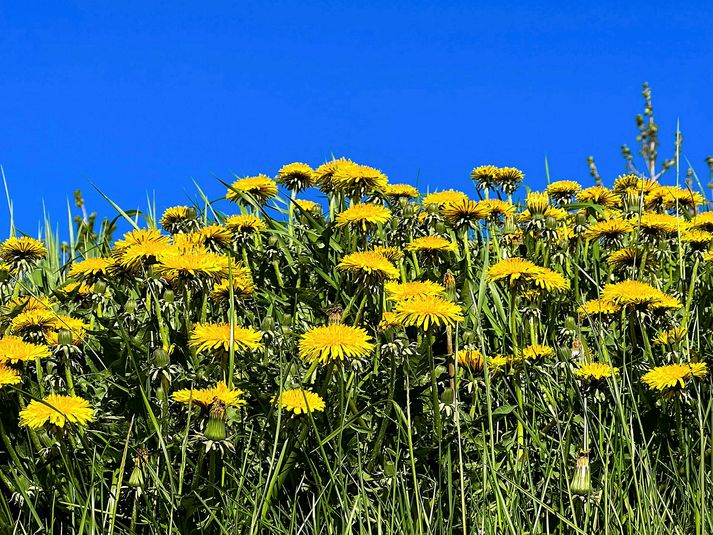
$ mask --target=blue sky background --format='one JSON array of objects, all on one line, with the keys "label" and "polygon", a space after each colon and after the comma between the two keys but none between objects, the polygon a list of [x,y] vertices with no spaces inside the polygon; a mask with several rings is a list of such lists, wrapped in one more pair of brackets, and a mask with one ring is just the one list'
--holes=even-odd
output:
[{"label": "blue sky background", "polygon": [[[713,121],[713,2],[423,2],[317,2],[309,0],[272,2],[0,2],[0,160],[8,179],[19,228],[35,234],[43,200],[55,221],[66,222],[66,199],[77,188],[84,189],[90,209],[111,215],[113,209],[91,190],[94,183],[125,208],[146,207],[146,194],[155,192],[159,209],[195,196],[194,179],[213,197],[224,193],[215,177],[275,172],[282,164],[300,160],[317,165],[334,153],[382,168],[392,181],[418,183],[423,189],[453,187],[473,191],[467,176],[472,166],[489,163],[516,166],[524,170],[534,188],[545,183],[544,160],[548,157],[552,179],[588,179],[586,156],[595,155],[602,175],[609,181],[624,169],[619,150],[621,143],[635,144],[634,114],[641,110],[640,83],[650,82],[665,152],[670,152],[678,117],[685,137],[684,153],[706,184],[709,175],[703,160],[713,149],[710,126]],[[7,209],[0,209],[0,234],[8,232]]]}]

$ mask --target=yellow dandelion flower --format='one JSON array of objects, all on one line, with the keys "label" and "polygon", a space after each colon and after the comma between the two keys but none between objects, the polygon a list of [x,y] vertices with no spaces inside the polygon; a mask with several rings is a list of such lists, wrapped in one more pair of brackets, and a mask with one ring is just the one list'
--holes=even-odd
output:
[{"label": "yellow dandelion flower", "polygon": [[686,340],[688,332],[686,326],[677,326],[661,332],[655,337],[655,343],[659,345],[676,345]]},{"label": "yellow dandelion flower", "polygon": [[84,283],[70,282],[57,289],[58,294],[66,299],[77,297],[83,298],[88,296],[92,293],[91,289],[92,287]]},{"label": "yellow dandelion flower", "polygon": [[386,176],[379,170],[369,166],[349,162],[338,166],[331,178],[331,187],[336,191],[341,192],[350,197],[360,197],[374,190],[383,190],[386,186],[388,181]]},{"label": "yellow dandelion flower", "polygon": [[495,282],[502,280],[506,280],[511,286],[520,281],[530,280],[536,275],[540,273],[540,267],[527,259],[514,257],[501,260],[497,263],[491,266],[488,271],[488,281]]},{"label": "yellow dandelion flower", "polygon": [[584,317],[602,314],[603,315],[611,315],[621,311],[621,306],[612,302],[600,299],[593,299],[586,302],[577,309],[577,314]]},{"label": "yellow dandelion flower", "polygon": [[480,189],[489,189],[497,185],[500,171],[498,167],[491,165],[484,165],[474,168],[471,172],[470,177]]},{"label": "yellow dandelion flower", "polygon": [[195,209],[187,206],[174,206],[168,208],[164,211],[160,220],[160,225],[169,232],[173,232],[186,223],[187,221],[195,219],[196,215]]},{"label": "yellow dandelion flower", "polygon": [[276,196],[278,191],[276,182],[263,174],[255,176],[249,177],[236,180],[229,188],[226,195],[227,199],[234,202],[242,202],[242,194],[250,194],[259,204],[264,204],[270,199]]},{"label": "yellow dandelion flower", "polygon": [[[231,344],[231,331],[230,324],[225,323],[223,324],[196,324],[192,330],[189,345],[197,351],[203,353],[211,353],[224,354],[229,352]],[[252,328],[248,327],[234,326],[232,333],[232,342],[234,351],[249,350],[254,350],[262,348],[262,343],[263,333]]]},{"label": "yellow dandelion flower", "polygon": [[227,258],[218,254],[201,251],[191,250],[185,251],[177,247],[177,251],[172,249],[164,252],[159,256],[155,269],[157,273],[166,279],[169,283],[178,284],[194,280],[216,280],[224,277],[227,271]]},{"label": "yellow dandelion flower", "polygon": [[548,194],[555,199],[559,200],[571,198],[579,192],[583,187],[578,182],[569,180],[559,180],[561,181],[556,181],[549,184],[546,189]]},{"label": "yellow dandelion flower", "polygon": [[229,229],[218,224],[213,224],[201,228],[195,233],[201,237],[204,246],[211,250],[219,250],[229,246],[232,241],[232,235]]},{"label": "yellow dandelion flower", "polygon": [[435,282],[429,281],[415,281],[406,283],[390,282],[385,284],[384,289],[391,300],[402,300],[424,295],[441,296],[445,294],[446,290],[444,286]]},{"label": "yellow dandelion flower", "polygon": [[501,187],[504,192],[511,194],[515,191],[524,178],[524,173],[518,169],[513,167],[504,167],[498,169],[497,178],[497,184]]},{"label": "yellow dandelion flower", "polygon": [[18,372],[18,371],[1,363],[0,364],[0,388],[5,386],[18,384],[22,381]]},{"label": "yellow dandelion flower", "polygon": [[595,363],[587,363],[580,365],[574,374],[580,379],[592,381],[599,381],[610,378],[615,374],[618,374],[620,368],[613,367],[607,364],[593,362]]},{"label": "yellow dandelion flower", "polygon": [[622,175],[616,178],[612,187],[612,191],[620,195],[623,195],[629,193],[642,194],[647,194],[655,190],[658,186],[656,182],[650,179],[643,179],[636,175],[631,174],[627,175]]},{"label": "yellow dandelion flower", "polygon": [[374,348],[371,338],[363,328],[350,326],[339,323],[334,323],[329,325],[312,328],[301,336],[299,343],[299,354],[302,359],[309,363],[318,361],[324,364],[338,362],[351,359],[360,359],[369,355]]},{"label": "yellow dandelion flower", "polygon": [[[255,286],[249,269],[240,267],[233,268],[232,281],[233,296],[237,299],[244,299],[253,295],[255,291]],[[215,284],[212,289],[211,298],[220,303],[225,303],[229,302],[230,296],[230,281],[226,278]]]},{"label": "yellow dandelion flower", "polygon": [[593,224],[584,234],[584,238],[589,241],[600,239],[610,240],[618,238],[626,234],[633,232],[634,226],[630,221],[619,219],[610,219],[608,220],[600,221]]},{"label": "yellow dandelion flower", "polygon": [[294,199],[294,204],[300,208],[303,212],[307,212],[315,214],[321,212],[321,205],[316,202],[304,199]]},{"label": "yellow dandelion flower", "polygon": [[384,331],[391,328],[396,328],[401,327],[401,324],[393,311],[384,311],[381,319],[378,326],[379,330]]},{"label": "yellow dandelion flower", "polygon": [[633,218],[632,223],[646,233],[651,234],[675,234],[683,231],[687,229],[688,225],[685,221],[675,216],[669,214],[647,213],[642,215],[639,219]]},{"label": "yellow dandelion flower", "polygon": [[114,246],[114,254],[120,254],[124,251],[133,246],[147,244],[169,244],[170,240],[168,236],[163,234],[157,229],[135,229],[123,235],[122,239],[117,241]]},{"label": "yellow dandelion flower", "polygon": [[341,227],[350,226],[354,228],[359,228],[365,232],[379,225],[386,224],[391,218],[391,211],[384,206],[372,203],[359,203],[343,211],[336,216],[336,223],[337,227]]},{"label": "yellow dandelion flower", "polygon": [[68,274],[68,276],[82,282],[90,283],[102,278],[108,278],[109,271],[113,264],[113,260],[108,258],[97,257],[95,258],[89,258],[72,265]]},{"label": "yellow dandelion flower", "polygon": [[657,301],[651,304],[651,308],[657,310],[676,310],[682,308],[682,303],[678,299],[674,297],[669,295],[663,294]]},{"label": "yellow dandelion flower", "polygon": [[298,192],[306,188],[311,186],[315,183],[316,179],[315,173],[311,167],[305,163],[295,162],[284,166],[277,172],[277,182],[292,191]]},{"label": "yellow dandelion flower", "polygon": [[488,219],[493,220],[500,218],[508,219],[514,216],[516,208],[512,203],[497,199],[489,199],[487,200],[479,201],[479,203],[488,214]]},{"label": "yellow dandelion flower", "polygon": [[320,190],[326,193],[331,193],[334,189],[332,183],[333,176],[341,167],[345,167],[353,164],[353,162],[345,158],[339,158],[325,163],[316,168],[314,172],[316,182],[319,186]]},{"label": "yellow dandelion flower", "polygon": [[293,413],[296,415],[314,411],[323,412],[325,409],[325,402],[321,396],[308,390],[298,389],[292,389],[284,391],[273,398],[273,403],[285,410]]},{"label": "yellow dandelion flower", "polygon": [[430,327],[453,326],[458,322],[464,321],[461,306],[434,295],[419,295],[409,299],[398,301],[395,306],[394,311],[399,321],[405,326],[415,326],[427,331]]},{"label": "yellow dandelion flower", "polygon": [[672,299],[679,305],[674,308],[680,308],[680,303],[663,292],[643,282],[632,280],[627,280],[622,282],[611,284],[607,284],[603,289],[600,297],[603,301],[607,301],[623,307],[633,306],[634,307],[645,307],[671,306],[673,303],[668,299]]},{"label": "yellow dandelion flower", "polygon": [[661,207],[667,210],[674,208],[678,206],[685,208],[691,208],[700,205],[704,203],[704,198],[697,192],[690,190],[681,188],[677,186],[656,186],[647,197],[647,206],[657,207]]},{"label": "yellow dandelion flower", "polygon": [[245,405],[246,401],[243,397],[244,391],[239,389],[232,388],[228,388],[225,382],[219,381],[215,387],[202,389],[184,389],[176,391],[172,395],[172,399],[178,403],[199,405],[207,409],[217,400],[226,406],[233,406],[237,407]]},{"label": "yellow dandelion flower", "polygon": [[543,214],[549,205],[549,195],[545,192],[530,192],[525,199],[525,203],[528,211],[532,214]]},{"label": "yellow dandelion flower", "polygon": [[701,378],[706,376],[708,372],[706,363],[697,363],[693,362],[686,364],[673,364],[655,367],[641,377],[642,382],[647,385],[650,390],[655,390],[662,392],[672,389],[680,388],[684,388],[688,382],[693,378]]},{"label": "yellow dandelion flower", "polygon": [[538,271],[530,277],[534,285],[548,292],[560,292],[569,289],[570,285],[569,281],[563,275],[548,268],[540,267]]},{"label": "yellow dandelion flower", "polygon": [[475,373],[479,373],[483,370],[485,358],[481,351],[473,348],[457,351],[456,359],[459,366],[470,370]]},{"label": "yellow dandelion flower", "polygon": [[522,349],[520,353],[520,357],[526,360],[541,360],[548,359],[554,357],[556,353],[554,348],[546,345],[537,344],[533,344]]},{"label": "yellow dandelion flower", "polygon": [[618,195],[607,188],[600,186],[595,186],[585,189],[576,194],[577,202],[598,204],[602,206],[611,208],[616,207],[620,204],[620,199]]},{"label": "yellow dandelion flower", "polygon": [[514,363],[513,358],[503,355],[497,355],[492,357],[487,357],[487,362],[491,373],[499,373],[504,372]]},{"label": "yellow dandelion flower", "polygon": [[12,299],[8,305],[8,308],[13,311],[47,310],[51,310],[55,306],[54,302],[45,296],[19,296],[19,297]]},{"label": "yellow dandelion flower", "polygon": [[226,219],[225,226],[229,231],[236,235],[245,235],[264,231],[267,228],[265,222],[261,219],[253,215],[232,215]]},{"label": "yellow dandelion flower", "polygon": [[13,335],[9,335],[0,339],[0,363],[8,362],[13,363],[27,361],[33,361],[38,358],[45,358],[51,356],[51,352],[47,346],[43,345],[26,342],[21,338]]},{"label": "yellow dandelion flower", "polygon": [[349,254],[342,258],[337,266],[338,270],[348,272],[355,276],[358,280],[375,283],[388,279],[394,279],[398,278],[400,274],[398,269],[386,258],[377,252],[371,251],[362,251]]},{"label": "yellow dandelion flower", "polygon": [[30,333],[36,333],[40,332],[44,333],[55,328],[57,321],[57,315],[53,311],[46,309],[32,309],[22,312],[14,317],[10,323],[10,331],[15,334],[24,335]]},{"label": "yellow dandelion flower", "polygon": [[162,241],[148,241],[131,245],[125,248],[122,248],[120,253],[115,253],[115,257],[118,264],[126,270],[131,272],[136,273],[147,267],[156,263],[159,256],[171,249],[168,240]]},{"label": "yellow dandelion flower", "polygon": [[25,409],[20,412],[20,425],[29,427],[33,429],[41,429],[46,423],[58,428],[63,428],[68,424],[75,424],[81,427],[86,427],[94,418],[94,412],[88,401],[76,396],[52,395],[45,397],[42,401],[32,400]]},{"label": "yellow dandelion flower", "polygon": [[411,199],[419,197],[419,191],[413,186],[406,184],[387,184],[383,191],[385,196],[395,198],[404,198]]},{"label": "yellow dandelion flower", "polygon": [[642,260],[645,253],[642,249],[635,247],[626,247],[612,252],[607,258],[607,263],[615,269],[632,268],[638,267],[642,264]]},{"label": "yellow dandelion flower", "polygon": [[394,247],[384,246],[376,246],[371,249],[372,253],[373,252],[381,255],[391,262],[395,262],[399,260],[403,257],[403,252],[399,249]]},{"label": "yellow dandelion flower", "polygon": [[713,242],[713,233],[707,231],[694,229],[692,230],[686,230],[681,233],[680,241],[683,243],[688,243],[695,247],[700,247],[705,246]]},{"label": "yellow dandelion flower", "polygon": [[416,238],[406,245],[405,249],[408,251],[429,253],[448,252],[453,252],[457,251],[457,244],[440,236],[433,235]]},{"label": "yellow dandelion flower", "polygon": [[452,227],[459,228],[472,224],[477,221],[485,219],[491,214],[486,205],[478,202],[466,199],[462,200],[444,204],[442,208],[443,217],[446,223]]},{"label": "yellow dandelion flower", "polygon": [[564,209],[551,206],[546,206],[543,213],[534,214],[528,209],[525,210],[518,215],[518,220],[523,223],[528,223],[532,221],[535,216],[544,220],[552,219],[558,222],[566,219],[570,214]]},{"label": "yellow dandelion flower", "polygon": [[692,229],[708,231],[709,232],[713,232],[713,211],[707,211],[709,212],[704,212],[697,215],[691,219],[690,224]]},{"label": "yellow dandelion flower", "polygon": [[47,251],[43,243],[36,239],[29,237],[11,237],[0,244],[0,259],[7,263],[13,271],[27,269],[33,266],[47,255]]},{"label": "yellow dandelion flower", "polygon": [[207,252],[207,248],[205,246],[205,239],[199,232],[185,232],[173,236],[173,247],[164,251],[168,254],[173,253],[178,253],[182,254],[187,253],[197,253]]},{"label": "yellow dandelion flower", "polygon": [[425,196],[422,201],[424,206],[431,205],[443,206],[443,205],[463,200],[467,200],[468,198],[466,194],[462,192],[454,190],[442,190],[444,191],[435,192]]}]

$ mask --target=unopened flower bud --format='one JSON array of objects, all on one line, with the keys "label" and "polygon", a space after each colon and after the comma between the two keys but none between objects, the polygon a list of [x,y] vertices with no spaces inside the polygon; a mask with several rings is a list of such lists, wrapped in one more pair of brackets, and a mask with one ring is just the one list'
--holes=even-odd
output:
[{"label": "unopened flower bud", "polygon": [[100,295],[104,294],[107,288],[107,286],[106,282],[102,281],[97,281],[93,286],[93,292]]},{"label": "unopened flower bud", "polygon": [[160,368],[164,367],[168,365],[170,361],[170,357],[168,352],[162,348],[158,348],[153,351],[153,358],[155,366]]},{"label": "unopened flower bud", "polygon": [[571,316],[566,316],[564,326],[567,331],[575,331],[577,327],[577,324],[575,318]]},{"label": "unopened flower bud", "polygon": [[578,458],[574,476],[571,485],[571,490],[573,494],[581,496],[586,496],[590,494],[592,490],[590,469],[589,462],[589,451],[582,450]]},{"label": "unopened flower bud", "polygon": [[445,223],[441,221],[438,221],[435,225],[435,229],[436,233],[441,234],[445,233],[446,229]]},{"label": "unopened flower bud", "polygon": [[61,346],[68,346],[72,345],[73,341],[72,332],[67,329],[60,329],[58,333],[58,344]]},{"label": "unopened flower bud", "polygon": [[261,325],[261,329],[264,331],[268,331],[268,332],[273,330],[275,326],[275,321],[273,317],[271,316],[267,316],[262,320]]},{"label": "unopened flower bud", "polygon": [[135,312],[137,307],[137,303],[136,300],[130,299],[132,300],[129,300],[125,303],[124,310],[127,314],[131,315]]},{"label": "unopened flower bud", "polygon": [[456,281],[456,279],[452,271],[448,270],[445,274],[443,279],[443,283],[447,290],[451,291],[451,290],[455,289]]},{"label": "unopened flower bud", "polygon": [[226,405],[220,400],[215,397],[210,407],[209,418],[205,431],[206,438],[212,441],[223,441],[226,437],[226,428],[225,423]]},{"label": "unopened flower bud", "polygon": [[163,293],[163,298],[166,303],[173,303],[175,300],[175,294],[173,290],[169,289],[168,289]]}]

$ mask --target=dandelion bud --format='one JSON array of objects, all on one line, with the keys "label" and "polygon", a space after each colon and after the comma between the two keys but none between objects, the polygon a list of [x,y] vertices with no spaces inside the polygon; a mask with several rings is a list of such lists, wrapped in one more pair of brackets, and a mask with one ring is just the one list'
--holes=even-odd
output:
[{"label": "dandelion bud", "polygon": [[134,461],[135,465],[128,482],[128,487],[139,488],[144,488],[145,481],[144,480],[143,467],[148,461],[148,451],[141,447],[137,452]]},{"label": "dandelion bud", "polygon": [[553,217],[547,217],[546,220],[546,227],[551,230],[553,230],[557,228],[558,224],[557,220]]},{"label": "dandelion bud", "polygon": [[266,316],[261,323],[261,329],[268,332],[273,330],[275,326],[275,322],[274,318],[270,316]]},{"label": "dandelion bud", "polygon": [[415,211],[414,205],[410,203],[404,207],[403,212],[405,217],[410,217],[414,215]]},{"label": "dandelion bud", "polygon": [[97,281],[93,286],[93,292],[100,295],[104,294],[107,288],[107,284],[103,281]]},{"label": "dandelion bud", "polygon": [[570,331],[575,331],[577,326],[575,318],[571,316],[567,316],[565,320],[564,326],[565,330]]},{"label": "dandelion bud", "polygon": [[226,407],[224,403],[215,397],[210,407],[209,418],[205,431],[206,438],[212,441],[223,441],[226,437],[226,430],[225,421]]},{"label": "dandelion bud", "polygon": [[272,235],[268,238],[268,244],[270,247],[274,247],[278,246],[279,242],[278,236]]},{"label": "dandelion bud", "polygon": [[585,214],[581,212],[580,212],[578,213],[577,213],[575,218],[575,222],[577,226],[582,226],[586,225],[587,221],[587,218]]},{"label": "dandelion bud", "polygon": [[165,367],[169,364],[170,358],[169,353],[162,348],[156,348],[153,353],[153,358],[155,366],[160,368]]},{"label": "dandelion bud", "polygon": [[175,300],[175,294],[173,290],[169,289],[168,289],[163,293],[163,298],[166,303],[173,303]]},{"label": "dandelion bud", "polygon": [[142,470],[137,465],[133,469],[128,481],[128,486],[135,488],[144,488],[144,478]]},{"label": "dandelion bud", "polygon": [[577,460],[576,469],[571,485],[571,490],[573,494],[581,496],[586,496],[590,494],[592,490],[590,469],[589,462],[589,451],[582,450]]},{"label": "dandelion bud", "polygon": [[72,345],[73,339],[71,330],[66,329],[60,329],[58,333],[58,344],[61,346],[68,346]]},{"label": "dandelion bud", "polygon": [[128,314],[131,315],[135,312],[137,308],[137,304],[136,300],[131,300],[127,301],[124,307],[124,311]]},{"label": "dandelion bud", "polygon": [[446,229],[445,223],[441,221],[438,221],[435,225],[435,229],[436,233],[441,234],[445,233]]},{"label": "dandelion bud", "polygon": [[452,388],[446,388],[442,393],[440,397],[441,404],[442,403],[447,405],[451,405],[454,403],[455,399],[455,394]]},{"label": "dandelion bud", "polygon": [[443,283],[447,290],[451,291],[455,289],[456,281],[456,279],[452,271],[448,270],[445,274],[443,279]]},{"label": "dandelion bud", "polygon": [[338,305],[334,305],[327,310],[328,318],[328,324],[334,324],[341,323],[342,319],[343,311],[342,307]]}]

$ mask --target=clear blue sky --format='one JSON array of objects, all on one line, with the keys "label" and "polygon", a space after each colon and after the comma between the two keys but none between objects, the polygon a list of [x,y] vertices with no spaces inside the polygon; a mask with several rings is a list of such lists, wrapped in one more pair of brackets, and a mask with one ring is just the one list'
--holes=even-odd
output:
[{"label": "clear blue sky", "polygon": [[[159,207],[181,203],[194,194],[193,178],[215,197],[224,191],[214,177],[275,172],[282,164],[297,160],[318,165],[333,153],[381,168],[393,180],[437,187],[471,188],[467,176],[472,166],[489,163],[523,168],[531,185],[544,184],[544,158],[548,156],[552,179],[588,179],[586,156],[595,155],[603,176],[610,180],[623,170],[618,146],[635,141],[634,114],[641,110],[640,84],[650,82],[665,148],[670,150],[678,117],[685,137],[684,152],[706,183],[708,174],[703,159],[713,152],[713,120],[713,2],[425,2],[316,2],[312,1],[252,2],[21,2],[0,0],[0,164],[4,165],[20,229],[35,234],[44,200],[55,221],[66,222],[65,201],[77,187],[86,192],[90,208],[109,215],[111,207],[90,191],[92,181],[125,208],[145,207],[146,192],[155,191]],[[0,234],[7,234],[7,209],[0,209]]]}]

